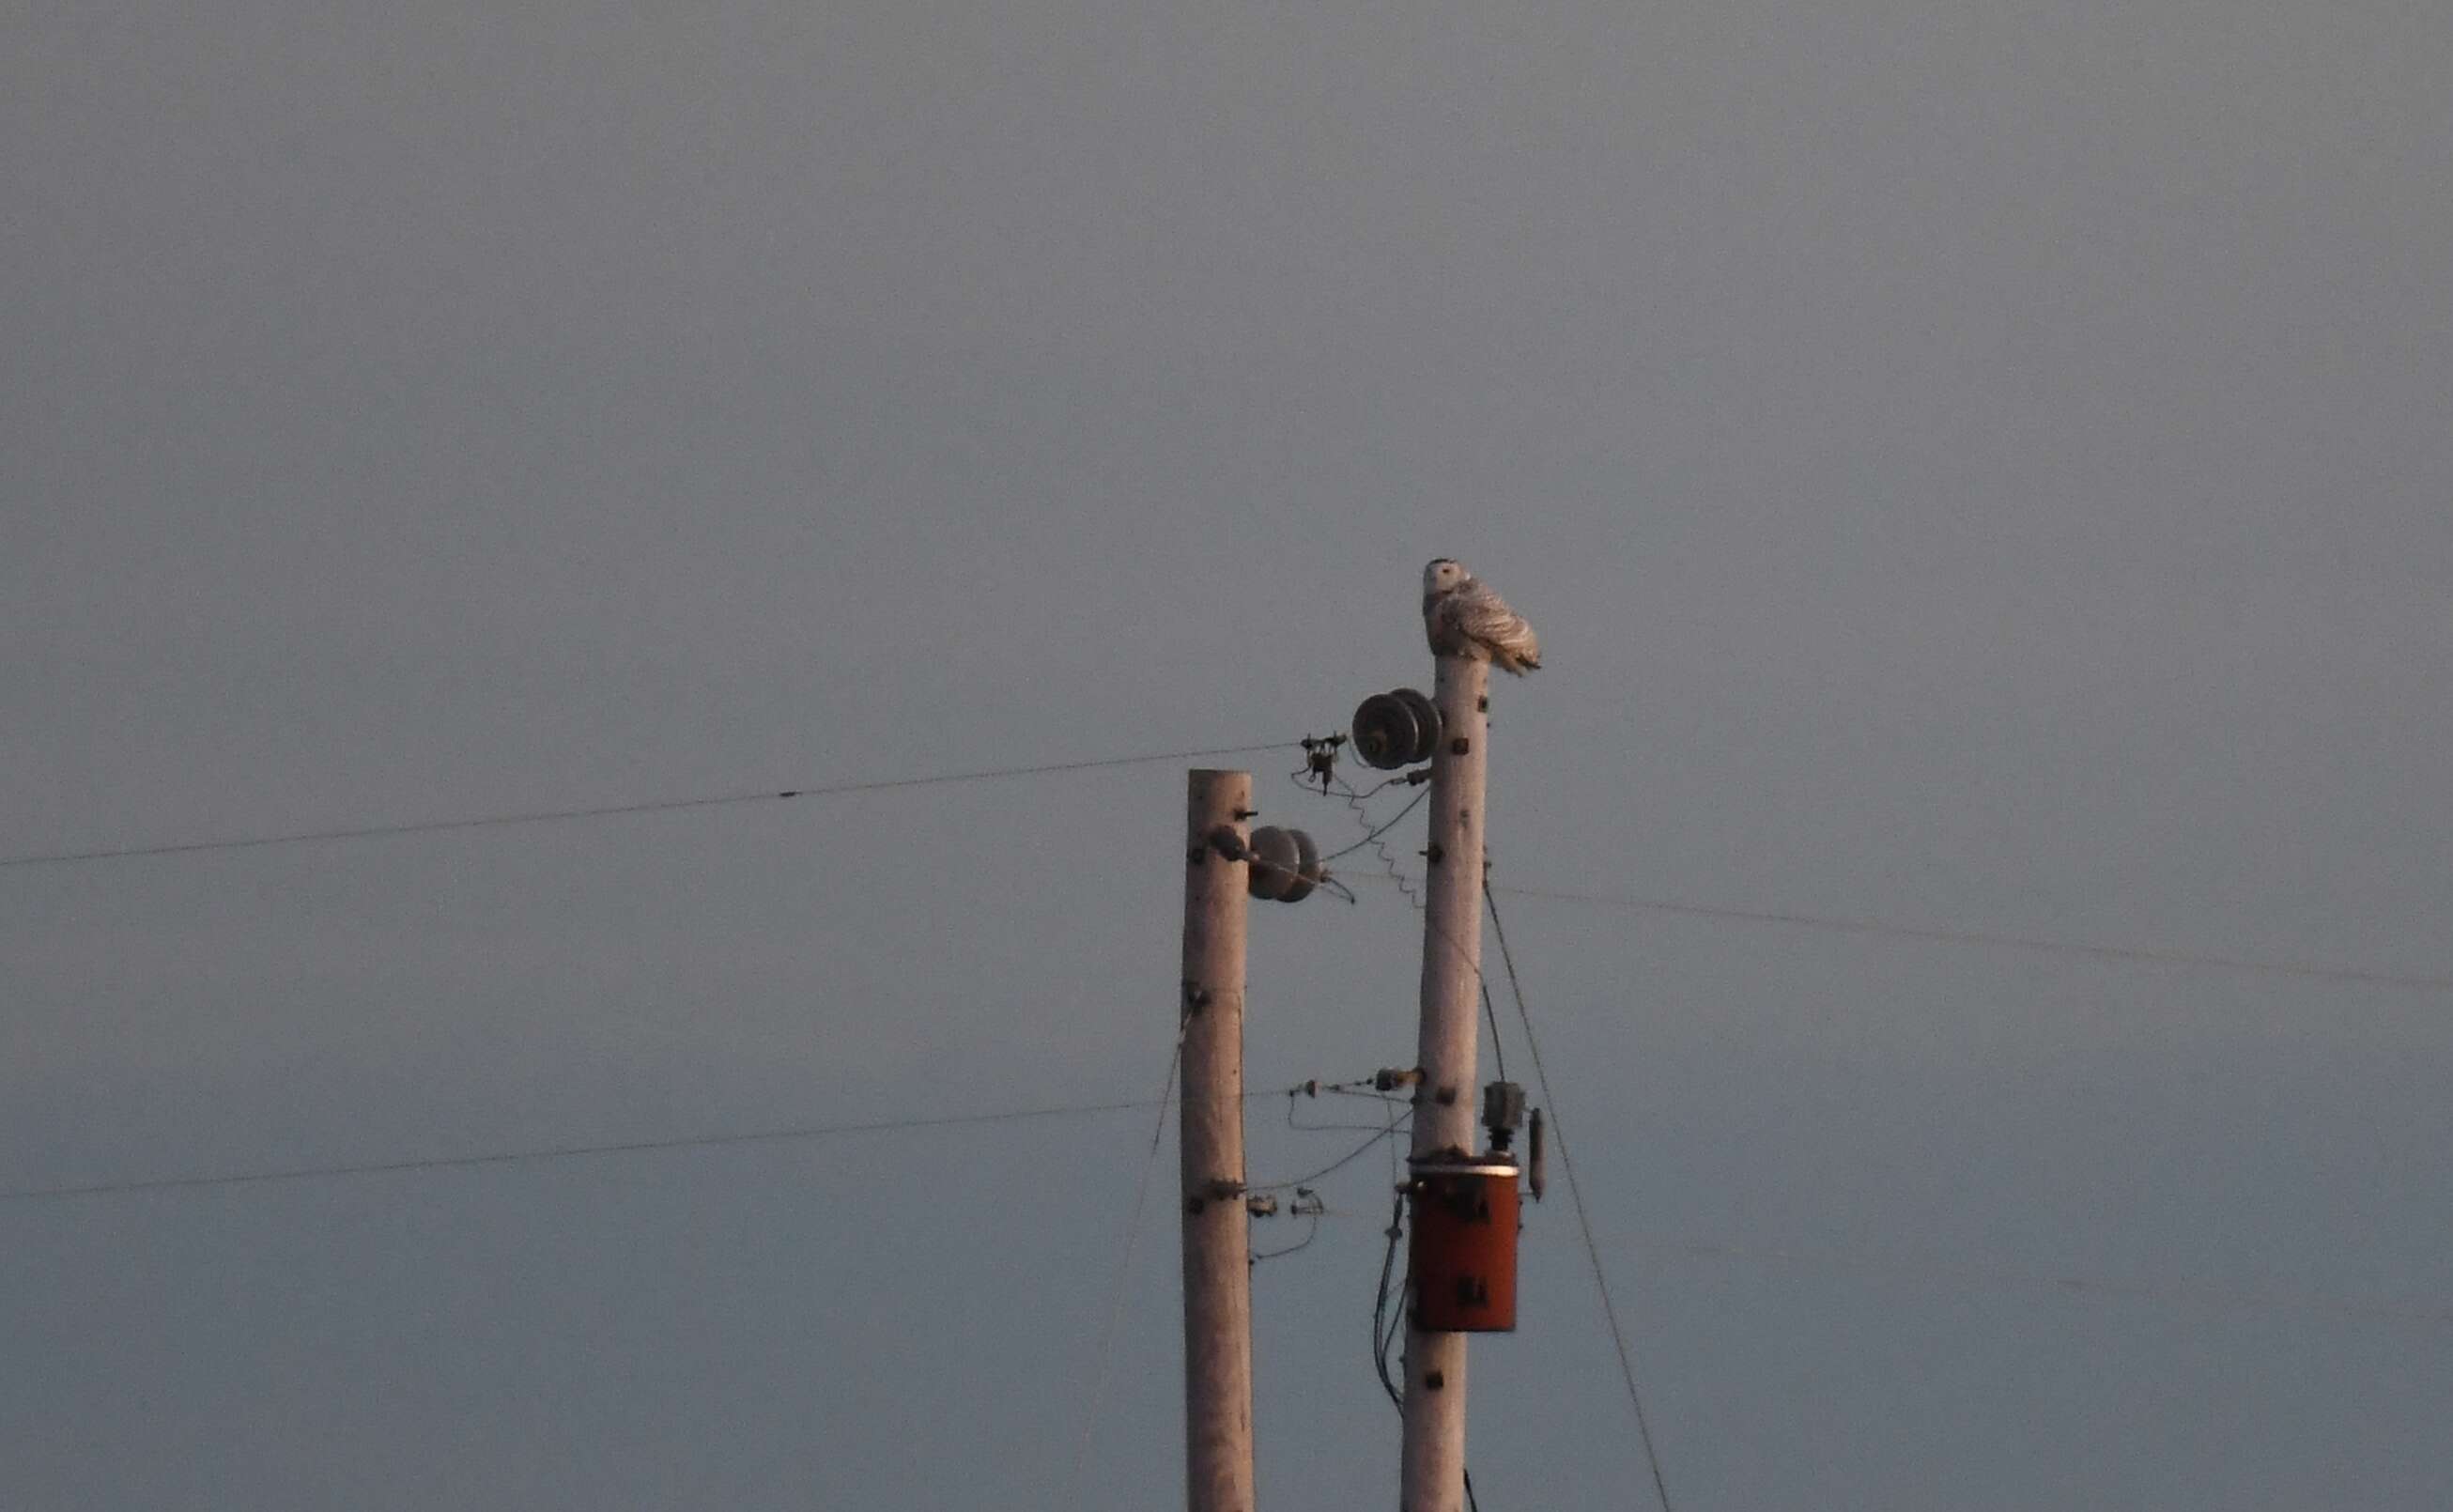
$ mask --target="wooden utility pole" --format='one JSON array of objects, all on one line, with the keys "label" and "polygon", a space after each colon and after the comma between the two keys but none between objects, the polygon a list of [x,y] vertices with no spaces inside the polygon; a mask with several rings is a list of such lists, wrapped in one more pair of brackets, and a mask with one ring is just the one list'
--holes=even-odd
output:
[{"label": "wooden utility pole", "polygon": [[1248,1216],[1245,1202],[1243,1033],[1251,780],[1247,772],[1197,769],[1188,772],[1183,946],[1180,1138],[1188,1512],[1252,1512],[1254,1500]]},{"label": "wooden utility pole", "polygon": [[[1418,1158],[1446,1150],[1472,1151],[1476,1132],[1477,1018],[1484,865],[1488,663],[1465,657],[1439,656],[1433,695],[1443,723],[1432,763],[1418,1065],[1424,1073],[1415,1096],[1411,1151]],[[1401,1482],[1401,1512],[1463,1512],[1466,1436],[1466,1335],[1423,1331],[1409,1314],[1405,1363]]]}]

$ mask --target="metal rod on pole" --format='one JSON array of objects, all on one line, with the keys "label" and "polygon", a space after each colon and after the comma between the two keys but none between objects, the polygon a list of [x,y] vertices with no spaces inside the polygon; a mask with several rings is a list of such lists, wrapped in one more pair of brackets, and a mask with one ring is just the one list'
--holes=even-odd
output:
[{"label": "metal rod on pole", "polygon": [[[1438,656],[1434,696],[1441,717],[1441,734],[1432,766],[1418,1064],[1424,1075],[1416,1090],[1411,1150],[1416,1158],[1450,1149],[1470,1152],[1475,1140],[1476,1038],[1484,858],[1488,662],[1466,656]],[[1461,1512],[1465,1504],[1466,1338],[1463,1333],[1423,1331],[1409,1316],[1406,1349],[1401,1483],[1401,1512]]]},{"label": "metal rod on pole", "polygon": [[1180,1138],[1188,1512],[1251,1512],[1254,1497],[1248,1216],[1244,1200],[1243,1034],[1251,779],[1247,772],[1197,769],[1188,772],[1183,952]]}]

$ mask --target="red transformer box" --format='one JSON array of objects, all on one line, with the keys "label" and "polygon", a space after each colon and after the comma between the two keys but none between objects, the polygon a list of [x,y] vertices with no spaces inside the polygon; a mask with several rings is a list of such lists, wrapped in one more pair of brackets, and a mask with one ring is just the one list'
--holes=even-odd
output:
[{"label": "red transformer box", "polygon": [[1496,1151],[1479,1157],[1455,1149],[1415,1158],[1411,1163],[1412,1224],[1409,1254],[1416,1325],[1426,1331],[1504,1332],[1515,1329],[1520,1168],[1511,1155]]}]

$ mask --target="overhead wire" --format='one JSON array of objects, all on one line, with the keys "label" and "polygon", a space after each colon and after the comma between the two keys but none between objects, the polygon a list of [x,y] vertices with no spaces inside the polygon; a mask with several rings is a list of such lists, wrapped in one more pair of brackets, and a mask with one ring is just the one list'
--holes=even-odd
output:
[{"label": "overhead wire", "polygon": [[723,794],[274,833],[264,835],[0,856],[0,869],[221,851],[638,815],[1046,775],[1268,751],[1298,744],[1289,740],[1237,746],[1085,759],[908,777],[848,781],[800,787],[738,791]]},{"label": "overhead wire", "polygon": [[[1362,838],[1337,850],[1322,856],[1320,860],[1324,863],[1341,858],[1366,846],[1377,846],[1384,836],[1406,818],[1427,798],[1429,789],[1425,788],[1387,820],[1376,826],[1371,826],[1366,817],[1366,831]],[[1393,858],[1389,858],[1389,863],[1393,868]],[[1358,816],[1363,811],[1357,808]]]},{"label": "overhead wire", "polygon": [[1166,1109],[1174,1100],[1174,1087],[1193,1010],[1188,1005],[1180,1017],[1149,1140],[1136,1184],[1122,1252],[1111,1283],[1109,1305],[1100,1334],[1091,1388],[1084,1414],[1082,1428],[1068,1471],[1066,1493],[1057,1505],[1078,1507],[1082,1473],[1103,1404],[1116,1334],[1128,1287],[1134,1251],[1139,1238],[1151,1173],[1155,1167],[1166,1124]]},{"label": "overhead wire", "polygon": [[1690,1258],[1820,1271],[1852,1272],[1893,1281],[1910,1279],[2070,1295],[2093,1295],[2265,1313],[2292,1311],[2333,1315],[2349,1319],[2444,1326],[2453,1325],[2453,1300],[2414,1297],[2371,1299],[2230,1286],[2190,1278],[2148,1277],[2125,1279],[2060,1270],[1898,1255],[1882,1256],[1781,1246],[1744,1244],[1654,1235],[1636,1235],[1633,1243],[1645,1249]]},{"label": "overhead wire", "polygon": [[1990,931],[1909,925],[1875,919],[1699,904],[1668,899],[1635,897],[1504,885],[1494,889],[1511,896],[1629,910],[1979,946],[1996,946],[2129,962],[2218,968],[2298,978],[2434,991],[2453,991],[2453,975],[2405,974],[2362,967],[2288,962],[2157,947],[2118,945]]},{"label": "overhead wire", "polygon": [[[1636,911],[1984,946],[1996,946],[2129,962],[2210,967],[2273,975],[2437,992],[2453,991],[2453,974],[2395,972],[2372,967],[2273,960],[2157,946],[2121,945],[1989,930],[1914,925],[1872,918],[1706,904],[1684,900],[1506,885],[1495,889],[1512,896]],[[1415,773],[1404,772],[1359,791],[1341,779],[1323,793],[1343,798],[1366,828],[1365,838],[1323,859],[1336,859],[1370,844],[1380,853],[1386,872],[1412,906],[1419,908],[1422,902],[1380,839],[1411,810],[1419,797],[1386,823],[1373,826],[1361,803],[1395,783],[1413,781]]]},{"label": "overhead wire", "polygon": [[[248,1185],[564,1161],[572,1159],[805,1141],[867,1134],[1105,1114],[1153,1107],[1165,1110],[1166,1101],[1130,1100],[1012,1109],[972,1114],[908,1117],[845,1123],[802,1124],[758,1130],[654,1139],[553,1145],[460,1155],[295,1166],[252,1171],[126,1180],[0,1190],[0,1201],[79,1198]],[[1273,1094],[1246,1093],[1246,1100]]]},{"label": "overhead wire", "polygon": [[[1972,946],[1994,946],[2127,962],[2219,969],[2433,992],[2453,992],[2453,975],[2403,974],[2362,967],[2284,962],[2157,947],[2122,946],[2031,936],[1905,925],[1878,920],[1746,908],[1495,884],[1490,890],[1512,897],[1759,925],[1797,926],[1835,932],[1910,939]],[[1405,881],[1348,872],[1345,880],[1376,883],[1394,880],[1410,904],[1416,903]]]},{"label": "overhead wire", "polygon": [[[1296,1099],[1305,1094],[1306,1088],[1300,1086],[1288,1089],[1285,1123],[1288,1128],[1303,1132],[1365,1131],[1382,1130],[1385,1126],[1380,1124],[1329,1123],[1303,1123],[1295,1119]],[[1323,1087],[1318,1090],[1342,1095],[1366,1097],[1384,1104],[1404,1104],[1405,1100],[1375,1091],[1360,1092],[1343,1088]]]},{"label": "overhead wire", "polygon": [[1411,772],[1401,772],[1358,791],[1341,778],[1328,778],[1323,786],[1316,788],[1311,784],[1322,775],[1309,769],[1299,769],[1286,774],[1296,786],[1308,795],[1319,796],[1340,795],[1338,789],[1344,789],[1343,795],[1356,801],[1366,800],[1387,787],[1403,784],[1418,784],[1427,779]]},{"label": "overhead wire", "polygon": [[1368,846],[1378,854],[1384,872],[1414,907],[1422,905],[1410,881],[1402,874],[1396,858],[1384,842],[1384,837],[1428,797],[1427,786],[1386,821],[1374,825],[1365,805],[1368,798],[1395,783],[1412,781],[1413,773],[1406,773],[1386,780],[1360,792],[1339,778],[1334,789],[1324,787],[1324,795],[1340,796],[1365,832],[1362,839],[1322,858],[1323,862],[1338,859]]},{"label": "overhead wire", "polygon": [[[547,1145],[465,1154],[289,1166],[246,1171],[209,1173],[0,1189],[0,1202],[108,1196],[530,1164],[609,1156],[809,1141],[871,1134],[1099,1115],[1151,1108],[1165,1109],[1172,1102],[1144,1098],[1007,1109],[967,1114],[924,1115],[638,1140]],[[1252,1089],[1241,1095],[1246,1103],[1285,1094]],[[1324,1085],[1323,1091],[1345,1092],[1347,1087]],[[1381,1130],[1382,1124],[1350,1126]]]},{"label": "overhead wire", "polygon": [[1252,1251],[1247,1254],[1247,1267],[1256,1267],[1259,1263],[1291,1255],[1310,1246],[1318,1236],[1321,1219],[1327,1209],[1316,1203],[1308,1205],[1303,1204],[1300,1193],[1293,1211],[1308,1220],[1304,1237],[1295,1243],[1272,1249]]},{"label": "overhead wire", "polygon": [[1266,1192],[1308,1185],[1343,1168],[1404,1128],[1410,1119],[1410,1108],[1401,1112],[1392,1111],[1390,1122],[1386,1125],[1379,1127],[1365,1141],[1330,1164],[1304,1176],[1270,1183],[1246,1184],[1247,1192]]},{"label": "overhead wire", "polygon": [[1673,1512],[1655,1442],[1638,1385],[1625,1331],[1615,1306],[1585,1202],[1560,1119],[1555,1094],[1548,1080],[1505,928],[1486,875],[1483,881],[1484,897],[1533,1063],[1548,1119],[1549,1135],[1558,1151],[1606,1322],[1608,1325],[1650,1474],[1663,1512]]}]

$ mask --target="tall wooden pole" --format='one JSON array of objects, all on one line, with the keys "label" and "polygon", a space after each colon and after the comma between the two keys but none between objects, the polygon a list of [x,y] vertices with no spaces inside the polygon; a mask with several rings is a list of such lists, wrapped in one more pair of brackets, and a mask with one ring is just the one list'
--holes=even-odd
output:
[{"label": "tall wooden pole", "polygon": [[[1248,1216],[1244,1203],[1243,1028],[1248,863],[1242,860],[1247,841],[1252,780],[1246,772],[1199,769],[1188,772],[1183,951],[1180,1135],[1187,1429],[1187,1506],[1190,1512],[1251,1512],[1254,1499]],[[1210,840],[1223,829],[1235,839],[1224,851]]]},{"label": "tall wooden pole", "polygon": [[[1432,765],[1418,1064],[1424,1076],[1416,1090],[1411,1149],[1417,1157],[1451,1148],[1470,1152],[1475,1143],[1476,1043],[1484,863],[1487,662],[1443,655],[1436,660],[1434,698],[1442,717],[1442,733]],[[1465,1505],[1466,1337],[1462,1333],[1424,1332],[1409,1318],[1406,1347],[1401,1482],[1401,1512],[1461,1512]]]}]

